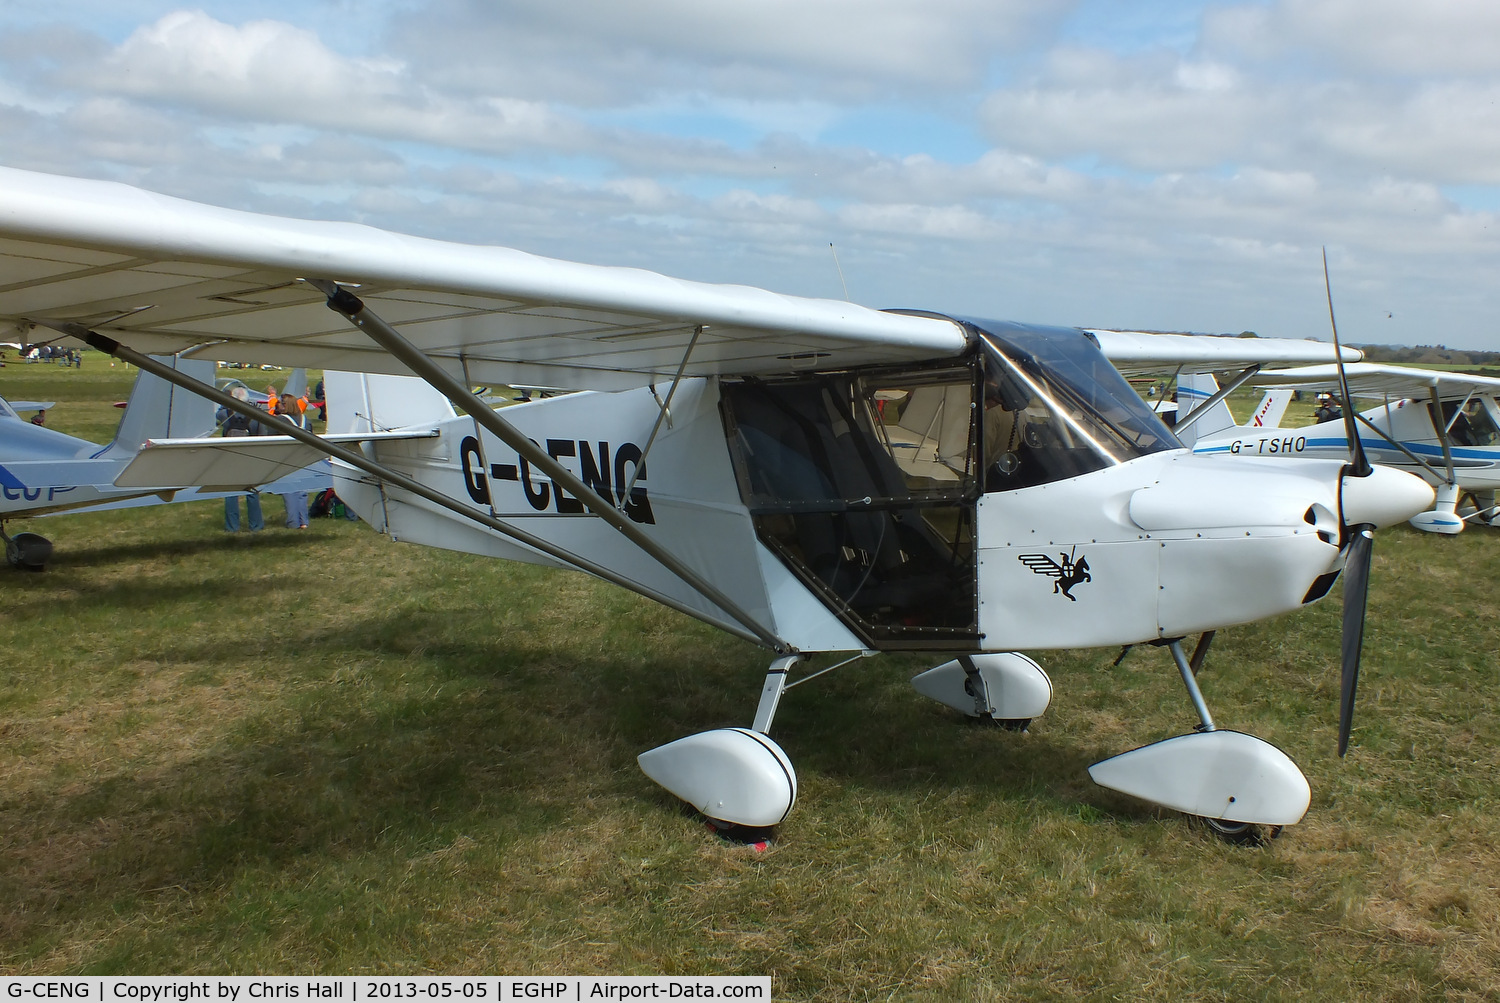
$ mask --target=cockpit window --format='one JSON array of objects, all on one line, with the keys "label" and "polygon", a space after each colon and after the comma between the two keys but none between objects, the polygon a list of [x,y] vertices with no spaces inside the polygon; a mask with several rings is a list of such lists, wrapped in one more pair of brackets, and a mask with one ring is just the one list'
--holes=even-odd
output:
[{"label": "cockpit window", "polygon": [[1471,422],[1476,438],[1476,445],[1488,446],[1500,443],[1500,426],[1497,426],[1496,417],[1500,415],[1500,402],[1491,396],[1478,402],[1479,406],[1474,409],[1475,413],[1471,417]]},{"label": "cockpit window", "polygon": [[1155,451],[1180,447],[1177,440],[1081,332],[1018,327],[1009,340],[981,330],[985,365],[982,431],[984,483],[986,492],[1010,490],[1079,475]]},{"label": "cockpit window", "polygon": [[1442,411],[1451,442],[1458,446],[1490,446],[1500,441],[1500,434],[1490,410],[1495,404],[1494,400],[1476,397],[1471,399],[1460,409],[1460,401],[1442,401]]}]

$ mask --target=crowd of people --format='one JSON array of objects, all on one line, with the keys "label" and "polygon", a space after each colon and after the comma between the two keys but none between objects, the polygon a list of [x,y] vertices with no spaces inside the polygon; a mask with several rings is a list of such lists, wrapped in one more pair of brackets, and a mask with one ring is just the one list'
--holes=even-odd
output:
[{"label": "crowd of people", "polygon": [[[82,350],[49,345],[32,346],[24,344],[19,351],[19,358],[27,362],[59,363],[67,367],[81,368],[83,355]],[[4,365],[4,353],[0,351],[0,365]]]},{"label": "crowd of people", "polygon": [[[256,402],[254,406],[265,412],[265,420],[222,407],[218,410],[217,419],[221,433],[225,438],[278,434],[277,420],[288,422],[300,428],[309,428],[309,408],[318,408],[319,420],[326,420],[326,404],[323,381],[319,380],[311,396],[285,388],[279,392],[274,385],[266,387],[267,400],[263,403]],[[285,493],[281,495],[286,510],[285,525],[287,529],[307,529],[310,515],[308,493],[303,491]],[[244,495],[248,529],[254,533],[264,528],[264,515],[259,491],[253,489]],[[232,495],[225,498],[225,530],[232,533],[240,531],[240,495]],[[237,400],[250,403],[249,393],[244,386],[236,386],[230,393]]]}]

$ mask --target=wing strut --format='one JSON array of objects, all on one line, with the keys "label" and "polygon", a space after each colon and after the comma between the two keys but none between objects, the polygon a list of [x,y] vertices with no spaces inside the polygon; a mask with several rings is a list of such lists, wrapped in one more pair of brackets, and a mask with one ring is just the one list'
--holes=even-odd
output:
[{"label": "wing strut", "polygon": [[1174,433],[1190,426],[1211,408],[1222,401],[1260,371],[1262,364],[1254,363],[1246,368],[1225,386],[1201,404],[1195,406],[1191,412],[1173,425]]},{"label": "wing strut", "polygon": [[[1430,473],[1436,478],[1450,484],[1454,483],[1453,469],[1451,465],[1451,455],[1447,475],[1443,474],[1425,459],[1407,447],[1403,443],[1375,425],[1363,415],[1354,410],[1356,420],[1372,430],[1376,435],[1409,458],[1416,464]],[[1387,414],[1389,414],[1389,400],[1387,399],[1386,406]],[[1440,438],[1443,433],[1439,431]]]},{"label": "wing strut", "polygon": [[[783,652],[786,646],[759,628],[748,630],[736,623],[706,616],[671,597],[628,580],[609,569],[464,504],[410,477],[373,460],[361,453],[328,441],[322,437],[286,422],[279,431],[355,468],[403,489],[436,505],[502,534],[557,560],[644,596],[694,618],[702,619],[743,639]],[[48,325],[82,340],[90,346],[202,396],[225,408],[252,418],[265,419],[265,412],[251,404],[237,399],[102,335],[75,324]]]},{"label": "wing strut", "polygon": [[755,635],[760,643],[785,654],[788,647],[727,595],[645,534],[623,513],[470,392],[468,388],[427,357],[348,290],[329,280],[311,279],[306,280],[327,296],[329,308],[342,315],[374,341],[514,450],[652,558]]},{"label": "wing strut", "polygon": [[[1456,479],[1449,432],[1453,422],[1443,423],[1442,409],[1437,387],[1433,385],[1430,389],[1433,424],[1438,433],[1447,472],[1447,484],[1452,485],[1456,484]],[[1454,421],[1461,412],[1463,405],[1455,409]]]},{"label": "wing strut", "polygon": [[[664,419],[670,423],[670,404],[679,385],[692,352],[703,332],[705,326],[700,324],[695,327],[693,336],[687,347],[664,402],[658,396],[659,412],[631,478],[620,497],[619,508],[623,509],[632,497],[634,487],[645,468],[647,458]],[[651,388],[652,396],[656,397],[654,384]]]}]

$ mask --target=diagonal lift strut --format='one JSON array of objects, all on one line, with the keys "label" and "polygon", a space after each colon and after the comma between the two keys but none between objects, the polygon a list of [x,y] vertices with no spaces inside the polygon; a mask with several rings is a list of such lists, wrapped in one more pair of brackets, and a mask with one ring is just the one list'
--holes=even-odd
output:
[{"label": "diagonal lift strut", "polygon": [[709,581],[651,538],[623,513],[470,392],[469,388],[424,354],[347,289],[323,278],[306,280],[328,297],[328,307],[344,316],[381,347],[470,416],[560,486],[652,558],[756,636],[760,643],[786,654],[785,643]]}]

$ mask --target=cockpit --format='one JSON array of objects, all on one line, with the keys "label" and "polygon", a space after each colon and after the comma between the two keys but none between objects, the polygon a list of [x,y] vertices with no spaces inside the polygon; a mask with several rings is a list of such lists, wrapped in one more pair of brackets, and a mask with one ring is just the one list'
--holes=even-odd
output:
[{"label": "cockpit", "polygon": [[1457,446],[1478,447],[1500,444],[1500,407],[1494,397],[1476,395],[1463,402],[1455,401],[1442,401],[1442,412],[1451,442]]},{"label": "cockpit", "polygon": [[1084,332],[961,318],[974,347],[961,358],[912,366],[882,367],[728,383],[722,387],[725,424],[740,490],[762,542],[863,637],[884,647],[972,648],[978,636],[975,579],[975,506],[981,494],[1018,490],[1090,472],[1179,444]]}]

